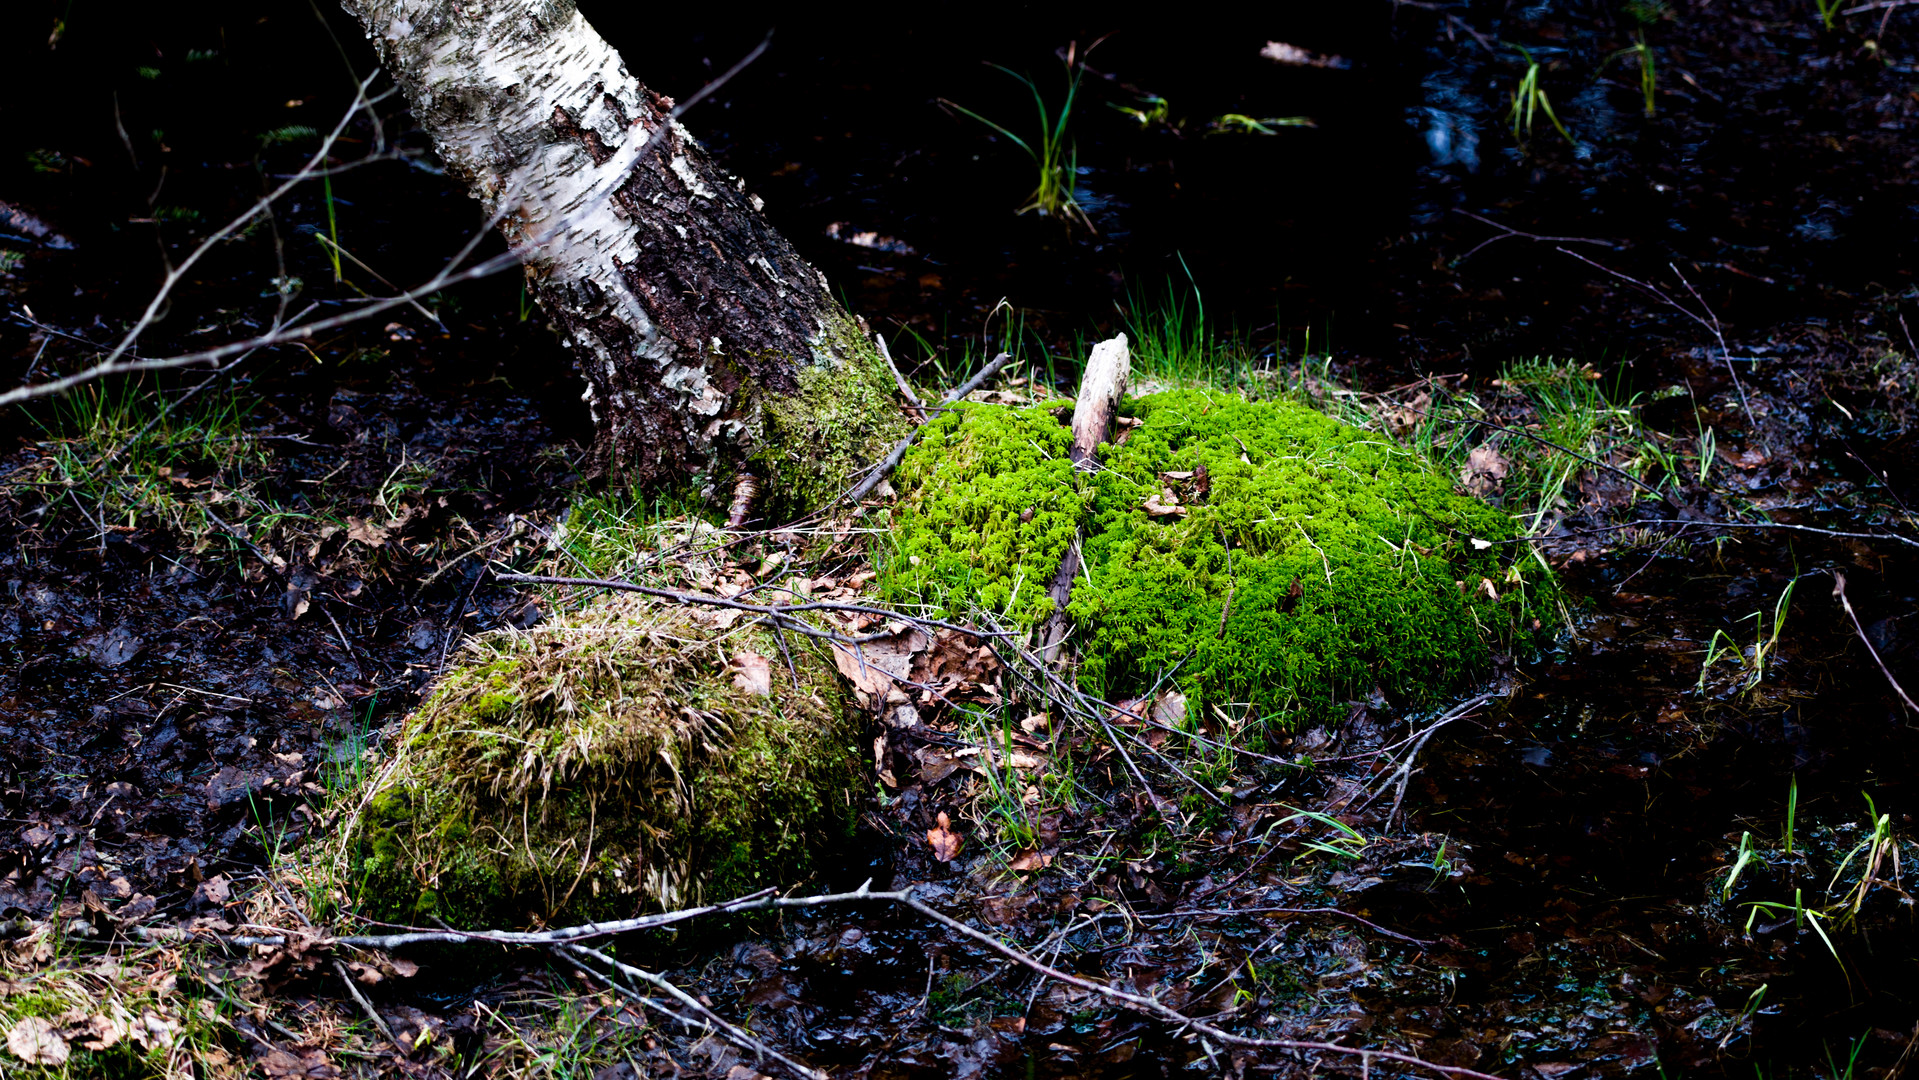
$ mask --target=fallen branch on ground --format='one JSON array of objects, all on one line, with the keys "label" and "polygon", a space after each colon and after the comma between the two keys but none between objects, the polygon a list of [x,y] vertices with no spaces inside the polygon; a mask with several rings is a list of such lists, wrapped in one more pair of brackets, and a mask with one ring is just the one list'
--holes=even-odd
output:
[{"label": "fallen branch on ground", "polygon": [[[824,1075],[779,1053],[746,1030],[719,1017],[702,1002],[659,975],[620,962],[602,952],[576,944],[586,938],[621,932],[613,927],[656,926],[712,913],[878,902],[901,905],[1045,979],[1095,994],[1111,1003],[1176,1026],[1176,1034],[1190,1033],[1221,1045],[1358,1057],[1366,1070],[1375,1058],[1466,1080],[1501,1080],[1495,1076],[1464,1067],[1444,1065],[1394,1051],[1303,1040],[1263,1038],[1238,1034],[1172,1008],[1154,997],[1128,992],[1059,969],[913,897],[910,889],[875,892],[867,884],[852,892],[793,898],[774,896],[768,890],[707,907],[617,923],[590,924],[541,932],[425,930],[387,936],[322,939],[319,943],[385,949],[421,943],[490,943],[546,946],[632,1000],[688,1026],[718,1031],[741,1048],[772,1058],[808,1079]],[[701,1019],[686,1016],[612,978],[613,973],[648,983],[695,1011]],[[1378,931],[1416,944],[1420,941],[1374,927]],[[1190,915],[1227,915],[1232,911],[1183,913]],[[604,972],[587,965],[588,960],[608,965]],[[1357,917],[1335,909],[1324,910],[1351,918]],[[1322,909],[1269,909],[1304,912]]]}]

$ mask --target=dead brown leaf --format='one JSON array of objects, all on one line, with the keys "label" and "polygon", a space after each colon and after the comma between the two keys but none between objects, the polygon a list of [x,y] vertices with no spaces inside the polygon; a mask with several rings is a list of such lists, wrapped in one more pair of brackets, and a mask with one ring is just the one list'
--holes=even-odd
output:
[{"label": "dead brown leaf", "polygon": [[1013,391],[993,389],[976,391],[969,395],[967,400],[977,402],[1011,405],[1023,405],[1029,403],[1030,399],[1026,396]]},{"label": "dead brown leaf", "polygon": [[1270,40],[1260,49],[1259,55],[1278,64],[1293,66],[1338,69],[1348,67],[1350,62],[1337,55],[1321,54],[1287,43]]},{"label": "dead brown leaf", "polygon": [[1484,497],[1498,491],[1509,471],[1509,464],[1491,444],[1480,444],[1469,452],[1467,461],[1461,470],[1460,481],[1469,493],[1479,497]]},{"label": "dead brown leaf", "polygon": [[51,1022],[43,1017],[27,1016],[15,1023],[7,1037],[8,1049],[17,1057],[29,1064],[56,1067],[65,1064],[70,1055],[70,1047]]},{"label": "dead brown leaf", "polygon": [[766,657],[750,651],[742,651],[732,658],[731,668],[733,684],[746,693],[761,696],[769,696],[772,690],[770,663]]},{"label": "dead brown leaf", "polygon": [[1039,870],[1049,865],[1053,857],[1049,855],[1043,855],[1036,849],[1026,849],[1018,854],[1008,865],[1009,869],[1018,872],[1031,872]]},{"label": "dead brown leaf", "polygon": [[941,862],[949,862],[959,854],[962,846],[962,837],[950,829],[951,823],[948,814],[942,811],[938,815],[936,828],[927,831],[927,838],[936,859]]},{"label": "dead brown leaf", "polygon": [[79,1039],[83,1048],[93,1051],[101,1051],[109,1048],[128,1036],[130,1028],[129,1019],[123,1015],[116,1017],[97,1014],[88,1018],[76,1029],[69,1030],[66,1034],[70,1038]]},{"label": "dead brown leaf", "polygon": [[[1169,489],[1160,495],[1149,496],[1141,506],[1149,515],[1155,517],[1184,516],[1187,512],[1186,508],[1178,504]],[[1163,500],[1171,500],[1170,504]]]},{"label": "dead brown leaf", "polygon": [[165,1050],[171,1048],[178,1036],[181,1026],[179,1021],[147,1009],[141,1017],[130,1025],[130,1033],[134,1041],[149,1050]]},{"label": "dead brown leaf", "polygon": [[309,1050],[296,1054],[276,1048],[271,1050],[259,1062],[266,1075],[272,1080],[328,1080],[339,1075],[319,1050]]},{"label": "dead brown leaf", "polygon": [[1432,401],[1431,394],[1423,391],[1402,405],[1390,405],[1382,412],[1382,419],[1389,432],[1398,437],[1403,437],[1416,428],[1426,417]]},{"label": "dead brown leaf", "polygon": [[347,516],[348,526],[347,533],[348,539],[376,548],[384,546],[387,539],[387,530],[359,517]]},{"label": "dead brown leaf", "polygon": [[230,884],[225,875],[221,874],[204,880],[195,889],[194,900],[197,904],[215,907],[222,907],[228,903],[230,898]]},{"label": "dead brown leaf", "polygon": [[931,687],[938,693],[928,696],[928,701],[937,696],[993,696],[990,686],[1001,664],[993,651],[976,638],[956,631],[943,629],[936,632],[931,646],[916,655],[908,677],[914,682]]},{"label": "dead brown leaf", "polygon": [[[232,970],[233,976],[260,981],[270,989],[277,988],[295,973],[315,970],[322,958],[314,948],[318,939],[308,934],[289,934],[284,945],[270,949],[261,955],[237,965]],[[397,962],[393,970],[398,971]]]},{"label": "dead brown leaf", "polygon": [[920,781],[925,784],[933,784],[942,780],[962,766],[961,760],[931,747],[922,747],[914,754],[920,765]]},{"label": "dead brown leaf", "polygon": [[1279,604],[1279,609],[1282,613],[1289,614],[1293,612],[1299,599],[1303,596],[1303,586],[1300,578],[1295,577],[1288,591]]},{"label": "dead brown leaf", "polygon": [[1010,764],[1015,770],[1028,771],[1045,769],[1049,763],[1045,755],[1018,747],[1003,752],[999,747],[988,745],[983,753],[978,754],[970,763],[970,767],[984,775],[990,770]]},{"label": "dead brown leaf", "polygon": [[927,635],[917,629],[908,629],[855,646],[833,644],[835,664],[863,696],[884,698],[889,691],[899,688],[896,678],[908,678],[914,656],[931,645]]}]

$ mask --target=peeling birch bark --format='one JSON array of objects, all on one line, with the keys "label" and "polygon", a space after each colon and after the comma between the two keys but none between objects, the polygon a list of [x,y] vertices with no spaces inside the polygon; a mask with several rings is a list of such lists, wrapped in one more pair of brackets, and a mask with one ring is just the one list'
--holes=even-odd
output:
[{"label": "peeling birch bark", "polygon": [[[1071,461],[1077,470],[1089,472],[1097,468],[1097,448],[1109,438],[1130,379],[1130,353],[1125,333],[1095,344],[1081,382],[1072,421]],[[1074,581],[1082,566],[1082,551],[1087,529],[1083,520],[1048,590],[1055,607],[1041,635],[1044,660],[1055,663],[1071,626],[1067,611]]]},{"label": "peeling birch bark", "polygon": [[[780,504],[800,505],[828,498],[853,470],[877,458],[904,427],[893,401],[892,376],[860,323],[831,298],[826,281],[760,216],[760,200],[718,166],[686,130],[667,117],[674,103],[640,84],[568,0],[343,0],[365,30],[448,169],[487,210],[510,243],[525,244],[563,227],[529,257],[525,270],[529,291],[564,335],[584,380],[597,431],[595,471],[633,483],[675,486],[696,479],[709,498],[725,498],[727,477],[744,466],[760,476]],[[656,144],[634,156],[663,123],[672,126]]]}]

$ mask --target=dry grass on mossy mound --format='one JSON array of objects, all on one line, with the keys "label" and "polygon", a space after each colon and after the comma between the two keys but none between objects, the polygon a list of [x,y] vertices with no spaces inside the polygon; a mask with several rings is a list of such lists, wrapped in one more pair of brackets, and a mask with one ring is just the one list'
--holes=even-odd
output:
[{"label": "dry grass on mossy mound", "polygon": [[502,632],[475,639],[403,730],[396,759],[364,802],[365,810],[346,843],[347,891],[357,912],[381,920],[477,927],[619,918],[804,878],[816,849],[847,833],[858,760],[834,669],[812,642],[713,614],[620,596],[524,633]]}]

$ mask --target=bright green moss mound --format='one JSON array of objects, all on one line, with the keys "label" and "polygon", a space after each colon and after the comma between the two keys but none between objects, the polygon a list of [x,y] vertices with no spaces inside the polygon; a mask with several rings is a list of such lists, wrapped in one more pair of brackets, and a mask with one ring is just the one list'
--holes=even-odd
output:
[{"label": "bright green moss mound", "polygon": [[[1512,539],[1518,530],[1509,516],[1462,494],[1415,452],[1306,408],[1283,402],[1252,403],[1224,393],[1173,391],[1134,402],[1130,413],[1145,422],[1121,446],[1109,448],[1095,482],[1098,509],[1085,551],[1093,587],[1075,591],[1071,614],[1087,636],[1081,678],[1111,696],[1133,691],[1178,664],[1180,682],[1210,702],[1254,702],[1268,708],[1298,703],[1314,714],[1378,686],[1397,696],[1420,701],[1486,667],[1494,641],[1528,637],[1537,598],[1528,565],[1502,562],[1526,554],[1524,545],[1470,543]],[[1154,516],[1144,503],[1170,489],[1185,513]],[[1210,480],[1203,494],[1196,480],[1165,476],[1203,469]]]},{"label": "bright green moss mound", "polygon": [[[1085,568],[1071,603],[1083,686],[1114,700],[1142,692],[1170,670],[1185,691],[1212,705],[1250,701],[1264,714],[1287,709],[1320,716],[1378,686],[1400,698],[1424,702],[1486,667],[1494,645],[1530,642],[1534,618],[1551,610],[1543,570],[1514,539],[1518,531],[1509,516],[1464,495],[1419,455],[1370,432],[1348,427],[1306,407],[1283,402],[1252,403],[1231,394],[1183,389],[1132,401],[1123,412],[1144,421],[1121,444],[1102,451],[1103,468],[1090,479],[1074,476],[1065,461],[1065,429],[1049,412],[978,408],[949,421],[903,465],[904,491],[896,533],[919,566],[888,565],[884,582],[895,594],[928,597],[957,613],[969,602],[1002,611],[1011,580],[1045,586],[1071,538],[1073,513],[1092,498]],[[1010,604],[1021,625],[1033,626],[1045,605]],[[1027,506],[1039,506],[1031,521],[1019,521]]]},{"label": "bright green moss mound", "polygon": [[[622,597],[524,633],[492,634],[476,641],[407,725],[395,764],[380,780],[348,849],[359,911],[376,919],[420,925],[435,917],[461,927],[525,926],[617,918],[734,895],[804,876],[820,846],[847,835],[853,823],[846,793],[856,784],[858,764],[835,670],[806,639],[788,636],[798,687],[774,638],[761,629],[719,630],[700,612]],[[734,675],[757,664],[770,657],[770,693],[751,692]]]},{"label": "bright green moss mound", "polygon": [[1021,628],[1032,628],[1052,612],[1048,588],[1092,495],[1076,477],[1067,456],[1071,430],[1050,411],[962,403],[929,424],[896,473],[894,483],[904,494],[895,512],[897,557],[885,561],[883,587],[891,598],[929,599],[948,611],[983,610]]}]

